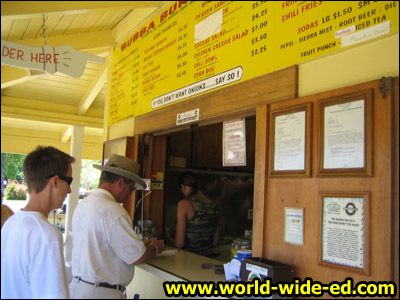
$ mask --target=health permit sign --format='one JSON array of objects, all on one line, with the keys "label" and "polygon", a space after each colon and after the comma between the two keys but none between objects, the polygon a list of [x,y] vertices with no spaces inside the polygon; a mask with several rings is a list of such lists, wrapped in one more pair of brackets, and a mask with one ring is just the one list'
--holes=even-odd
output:
[{"label": "health permit sign", "polygon": [[398,31],[398,8],[396,2],[383,1],[373,2],[331,1],[201,1],[177,1],[169,2],[133,31],[130,36],[114,49],[112,60],[109,105],[108,126],[116,123],[210,91],[253,78],[311,59],[378,36]]}]

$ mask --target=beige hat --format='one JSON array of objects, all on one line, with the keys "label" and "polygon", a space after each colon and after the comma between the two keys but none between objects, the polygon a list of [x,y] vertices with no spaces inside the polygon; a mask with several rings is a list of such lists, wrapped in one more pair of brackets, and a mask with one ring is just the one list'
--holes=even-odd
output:
[{"label": "beige hat", "polygon": [[132,180],[135,181],[135,186],[137,189],[144,190],[146,187],[146,183],[142,178],[138,176],[140,168],[140,164],[127,157],[118,155],[117,154],[113,154],[105,166],[99,165],[94,164],[93,167],[104,171],[119,175]]}]

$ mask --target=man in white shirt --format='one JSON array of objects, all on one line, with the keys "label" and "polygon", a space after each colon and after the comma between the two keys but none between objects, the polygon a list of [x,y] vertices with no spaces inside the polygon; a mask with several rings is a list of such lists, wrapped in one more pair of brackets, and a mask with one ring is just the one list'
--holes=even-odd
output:
[{"label": "man in white shirt", "polygon": [[72,236],[73,240],[72,255],[72,271],[73,279],[70,285],[71,298],[108,298],[126,298],[125,288],[132,280],[134,273],[134,265],[143,263],[163,251],[165,247],[163,240],[152,239],[144,243],[134,231],[132,221],[126,210],[120,204],[131,198],[132,191],[136,189],[144,189],[146,185],[143,179],[138,176],[140,167],[138,163],[126,157],[113,154],[105,166],[93,165],[102,171],[98,189],[93,190],[91,195],[80,201],[74,212],[72,223]]},{"label": "man in white shirt", "polygon": [[23,169],[30,197],[27,205],[8,219],[1,230],[1,298],[15,298],[30,299],[45,298],[54,299],[70,297],[63,253],[63,244],[61,232],[48,222],[48,215],[53,210],[61,207],[67,194],[71,192],[70,185],[72,181],[72,163],[76,160],[67,154],[55,148],[40,146],[27,155],[23,165]]}]

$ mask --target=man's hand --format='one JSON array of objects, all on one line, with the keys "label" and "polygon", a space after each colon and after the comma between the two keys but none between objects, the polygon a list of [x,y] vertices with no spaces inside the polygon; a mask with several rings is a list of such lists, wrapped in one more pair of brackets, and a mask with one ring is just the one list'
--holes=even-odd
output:
[{"label": "man's hand", "polygon": [[165,244],[163,239],[157,240],[159,239],[157,239],[153,240],[150,244],[149,242],[149,248],[153,244],[156,249],[156,254],[158,254],[162,253],[165,249]]},{"label": "man's hand", "polygon": [[146,245],[146,250],[142,257],[135,262],[134,261],[134,265],[138,265],[146,262],[151,259],[156,255],[162,253],[165,249],[165,245],[164,240],[155,238],[153,238],[146,241],[144,241],[145,247]]},{"label": "man's hand", "polygon": [[152,243],[152,242],[157,240],[156,236],[155,238],[152,238],[144,241],[144,244],[147,246]]}]

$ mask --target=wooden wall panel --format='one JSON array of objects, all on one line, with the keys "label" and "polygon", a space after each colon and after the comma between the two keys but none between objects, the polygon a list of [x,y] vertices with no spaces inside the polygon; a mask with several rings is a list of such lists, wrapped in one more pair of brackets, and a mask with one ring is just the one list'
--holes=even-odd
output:
[{"label": "wooden wall panel", "polygon": [[297,97],[298,81],[298,66],[293,66],[288,68],[271,73],[249,80],[226,87],[215,91],[173,104],[164,108],[159,109],[147,114],[135,117],[134,134],[150,133],[168,130],[176,126],[176,114],[200,108],[200,121],[210,120],[214,118],[221,118],[254,108],[259,105],[281,101]]},{"label": "wooden wall panel", "polygon": [[259,105],[256,110],[256,128],[255,151],[254,187],[253,221],[253,234],[252,251],[253,257],[265,257],[263,251],[265,243],[264,239],[265,235],[264,231],[265,227],[266,209],[265,211],[267,186],[267,174],[268,168],[267,164],[268,150],[267,144],[268,138],[268,110],[267,105]]},{"label": "wooden wall panel", "polygon": [[223,161],[222,156],[222,123],[218,123],[205,127],[201,127],[193,128],[192,137],[193,135],[192,152],[192,156],[191,167],[194,168],[222,168]]},{"label": "wooden wall panel", "polygon": [[[138,161],[138,157],[139,137],[138,136],[134,137],[126,137],[122,139],[126,139],[126,151],[125,155],[135,161]],[[133,223],[135,223],[134,217],[135,213],[135,205],[137,197],[137,192],[133,192],[130,200],[123,203],[123,207],[127,210],[130,216]],[[110,141],[106,142],[104,143],[109,143]],[[118,154],[121,155],[123,154]]]},{"label": "wooden wall panel", "polygon": [[[356,282],[364,280],[388,281],[393,280],[392,263],[392,190],[392,105],[389,97],[382,99],[379,89],[379,80],[274,104],[270,106],[270,110],[294,106],[311,102],[313,115],[312,154],[312,171],[311,178],[268,178],[266,204],[264,217],[263,256],[275,260],[295,266],[295,276],[302,278],[311,277],[324,283],[328,283],[335,280],[341,282],[347,277],[352,277]],[[373,119],[373,177],[353,178],[346,177],[324,178],[316,177],[317,143],[317,104],[319,100],[366,89],[373,89],[374,108]],[[351,271],[345,271],[318,265],[319,241],[319,219],[322,213],[319,209],[319,192],[350,192],[370,192],[370,276]],[[284,207],[293,207],[304,208],[304,246],[292,245],[284,242]]]},{"label": "wooden wall panel", "polygon": [[167,136],[155,136],[153,142],[153,151],[152,155],[153,159],[151,168],[152,172],[164,172],[164,190],[153,190],[149,197],[146,199],[148,203],[149,208],[149,212],[148,216],[153,220],[154,224],[157,229],[159,238],[162,234],[163,223],[164,205],[165,177],[165,175],[167,144]]},{"label": "wooden wall panel", "polygon": [[190,130],[185,130],[185,131],[178,133],[180,134],[175,134],[168,136],[168,146],[167,161],[168,163],[171,156],[176,157],[184,158],[186,161],[186,166],[190,166],[192,154],[191,144],[192,142],[192,134]]}]

